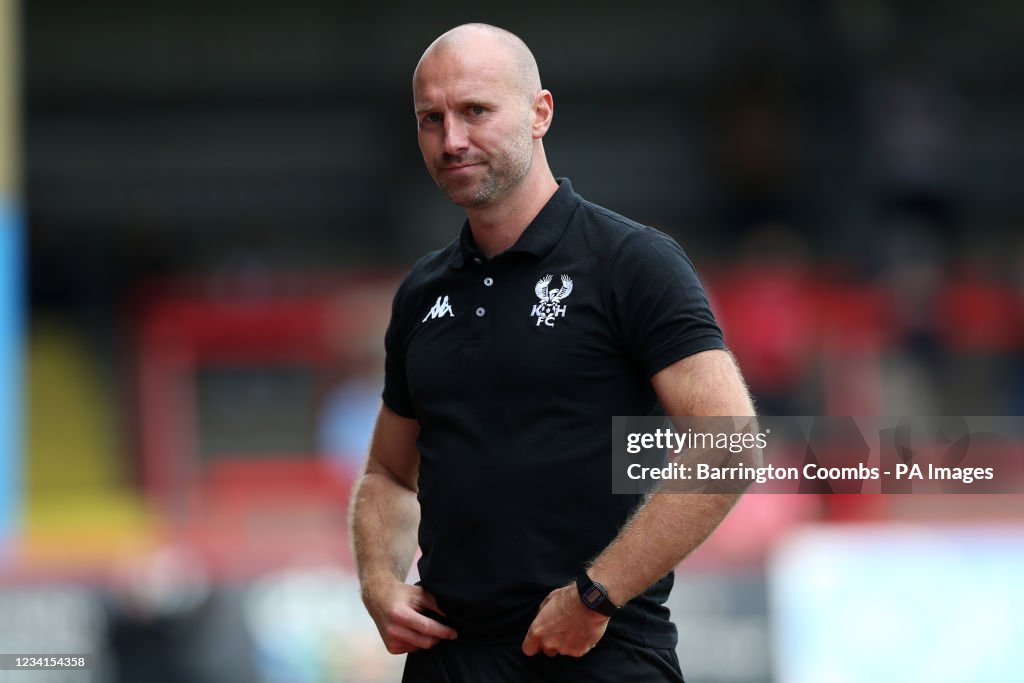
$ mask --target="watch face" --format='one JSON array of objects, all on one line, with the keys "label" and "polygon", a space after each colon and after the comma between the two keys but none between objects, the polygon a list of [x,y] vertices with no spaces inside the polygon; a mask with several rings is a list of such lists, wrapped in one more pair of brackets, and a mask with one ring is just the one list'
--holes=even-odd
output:
[{"label": "watch face", "polygon": [[596,587],[591,587],[584,595],[585,602],[590,606],[595,606],[601,603],[604,597],[600,590]]}]

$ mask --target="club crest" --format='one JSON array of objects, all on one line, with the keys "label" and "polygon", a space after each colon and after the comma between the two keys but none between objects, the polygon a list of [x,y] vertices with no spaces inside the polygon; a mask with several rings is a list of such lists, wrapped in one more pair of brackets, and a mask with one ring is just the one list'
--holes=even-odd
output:
[{"label": "club crest", "polygon": [[543,324],[549,327],[553,327],[557,317],[565,317],[567,306],[560,303],[569,296],[573,288],[573,280],[566,274],[561,275],[561,286],[551,289],[550,285],[553,278],[553,274],[547,274],[538,281],[535,286],[535,292],[540,301],[532,307],[531,317],[537,317],[536,326]]}]

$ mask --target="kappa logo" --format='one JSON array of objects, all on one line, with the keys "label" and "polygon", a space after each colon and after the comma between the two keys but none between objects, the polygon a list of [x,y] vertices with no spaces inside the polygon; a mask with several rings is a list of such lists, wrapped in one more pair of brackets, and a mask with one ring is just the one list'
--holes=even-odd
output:
[{"label": "kappa logo", "polygon": [[449,301],[448,296],[439,296],[434,304],[421,322],[425,322],[429,319],[436,319],[447,315],[454,318],[454,313]]},{"label": "kappa logo", "polygon": [[554,275],[547,274],[538,281],[535,286],[535,292],[540,301],[532,307],[531,316],[537,318],[536,326],[543,324],[549,327],[553,327],[557,317],[565,317],[567,308],[565,305],[560,305],[561,301],[568,297],[573,288],[573,280],[567,275],[562,273],[561,278],[562,287],[553,289],[548,289]]}]

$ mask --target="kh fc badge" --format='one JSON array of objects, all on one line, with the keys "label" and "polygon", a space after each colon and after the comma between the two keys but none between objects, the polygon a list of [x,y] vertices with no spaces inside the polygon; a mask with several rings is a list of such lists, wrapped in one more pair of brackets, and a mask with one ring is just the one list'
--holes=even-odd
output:
[{"label": "kh fc badge", "polygon": [[536,326],[543,324],[553,328],[556,318],[565,316],[567,307],[560,304],[573,290],[573,280],[566,274],[561,274],[561,287],[548,289],[554,275],[547,274],[536,283],[535,292],[540,301],[532,307],[531,317],[537,317]]}]

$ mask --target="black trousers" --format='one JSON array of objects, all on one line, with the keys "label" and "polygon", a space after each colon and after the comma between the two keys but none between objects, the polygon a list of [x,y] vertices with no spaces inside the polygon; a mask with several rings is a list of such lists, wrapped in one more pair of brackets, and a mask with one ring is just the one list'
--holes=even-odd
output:
[{"label": "black trousers", "polygon": [[580,658],[562,656],[548,657],[541,652],[529,658],[521,652],[521,642],[480,643],[453,641],[442,641],[431,649],[416,651],[408,654],[402,683],[684,683],[678,660],[674,650],[649,648],[606,637],[592,650]]}]

